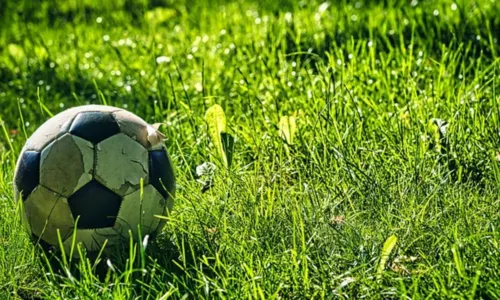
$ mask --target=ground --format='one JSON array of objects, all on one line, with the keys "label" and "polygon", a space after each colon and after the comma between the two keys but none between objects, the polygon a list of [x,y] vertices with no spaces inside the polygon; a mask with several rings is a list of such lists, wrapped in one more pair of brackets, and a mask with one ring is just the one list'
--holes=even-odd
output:
[{"label": "ground", "polygon": [[[73,299],[260,298],[264,299],[345,298],[500,298],[500,203],[498,189],[500,181],[500,115],[499,100],[500,2],[492,0],[350,1],[214,1],[166,0],[72,1],[0,1],[0,272],[1,299]],[[136,245],[120,258],[107,258],[99,263],[62,261],[63,269],[50,268],[23,228],[17,204],[13,201],[12,180],[16,159],[27,137],[50,116],[65,109],[88,103],[112,105],[130,110],[151,123],[160,123],[175,167],[178,185],[174,209],[163,231],[155,240]],[[228,133],[235,139],[231,158],[222,158],[216,139],[210,137],[205,112],[217,103],[225,112]],[[202,165],[213,173],[198,178],[197,167]]]}]

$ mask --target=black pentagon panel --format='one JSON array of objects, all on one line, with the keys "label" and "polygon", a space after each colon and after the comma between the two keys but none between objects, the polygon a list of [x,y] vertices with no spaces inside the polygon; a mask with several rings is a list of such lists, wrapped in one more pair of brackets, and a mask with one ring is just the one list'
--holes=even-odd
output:
[{"label": "black pentagon panel", "polygon": [[120,132],[120,128],[111,113],[107,112],[82,112],[77,115],[72,124],[69,131],[72,134],[80,137],[89,141],[93,143],[98,143]]},{"label": "black pentagon panel", "polygon": [[110,190],[101,184],[94,180],[79,189],[79,190],[69,197],[68,202],[74,219],[77,220],[77,229],[96,229],[109,227],[113,227],[121,205],[121,197]]},{"label": "black pentagon panel", "polygon": [[160,193],[164,198],[168,198],[168,196],[173,194],[175,189],[175,177],[173,167],[171,162],[165,149],[149,151],[149,158],[150,182]]},{"label": "black pentagon panel", "polygon": [[21,193],[21,197],[24,201],[35,188],[39,184],[40,174],[39,175],[40,167],[40,161],[41,153],[34,151],[25,151],[19,159],[17,168],[15,178],[16,193]]}]

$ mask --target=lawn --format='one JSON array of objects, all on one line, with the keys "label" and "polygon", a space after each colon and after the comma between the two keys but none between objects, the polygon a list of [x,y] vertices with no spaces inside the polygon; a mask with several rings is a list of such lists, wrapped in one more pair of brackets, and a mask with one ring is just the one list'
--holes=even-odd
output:
[{"label": "lawn", "polygon": [[[332,1],[270,1],[119,0],[115,1],[67,0],[14,1],[4,0],[0,2],[0,258],[0,299],[182,299],[247,298],[274,299],[369,298],[500,299],[500,59],[500,0]],[[113,105],[132,111],[151,123],[164,123],[160,130],[168,137],[166,144],[175,166],[177,185],[174,209],[165,228],[154,242],[134,245],[116,257],[66,262],[59,268],[51,267],[20,224],[19,205],[13,201],[12,180],[16,159],[27,137],[49,117],[67,108],[88,103]],[[207,128],[206,111],[217,104],[224,110],[228,132],[235,140],[227,164]],[[215,168],[199,177],[197,166],[212,164]]]}]

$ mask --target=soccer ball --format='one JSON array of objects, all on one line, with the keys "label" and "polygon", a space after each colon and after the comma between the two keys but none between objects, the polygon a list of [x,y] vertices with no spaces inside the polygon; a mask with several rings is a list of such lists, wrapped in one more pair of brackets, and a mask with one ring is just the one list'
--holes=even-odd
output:
[{"label": "soccer ball", "polygon": [[14,176],[14,186],[15,198],[23,202],[23,222],[31,234],[33,239],[46,248],[58,248],[61,242],[65,250],[70,250],[74,241],[82,244],[87,251],[99,251],[104,244],[115,245],[129,242],[130,236],[136,241],[140,235],[154,235],[164,226],[164,219],[157,216],[166,216],[172,207],[175,188],[175,178],[172,164],[163,142],[163,135],[139,117],[125,110],[113,107],[96,105],[88,105],[69,109],[56,115],[39,127],[27,141],[20,154]]}]

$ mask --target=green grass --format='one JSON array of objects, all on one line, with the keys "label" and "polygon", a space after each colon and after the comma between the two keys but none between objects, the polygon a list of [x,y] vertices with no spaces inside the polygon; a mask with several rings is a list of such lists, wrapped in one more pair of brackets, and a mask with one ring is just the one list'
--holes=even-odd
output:
[{"label": "green grass", "polygon": [[[330,5],[313,1],[172,1],[168,0],[74,1],[4,1],[0,1],[0,254],[0,298],[93,299],[239,298],[286,299],[323,298],[460,298],[500,299],[500,115],[499,100],[500,2],[491,0],[381,1],[331,1]],[[168,137],[167,145],[175,165],[178,187],[173,212],[161,236],[145,248],[137,244],[127,253],[95,267],[89,260],[65,266],[66,273],[49,269],[22,227],[11,184],[15,162],[25,140],[44,120],[66,108],[87,103],[102,103],[126,108],[152,123],[166,122],[162,130]],[[229,131],[236,141],[230,170],[223,166],[207,132],[204,112],[215,103],[224,107]],[[217,165],[212,188],[203,193],[195,168],[206,161]],[[283,139],[278,127],[283,116],[297,117],[293,145]]]}]

